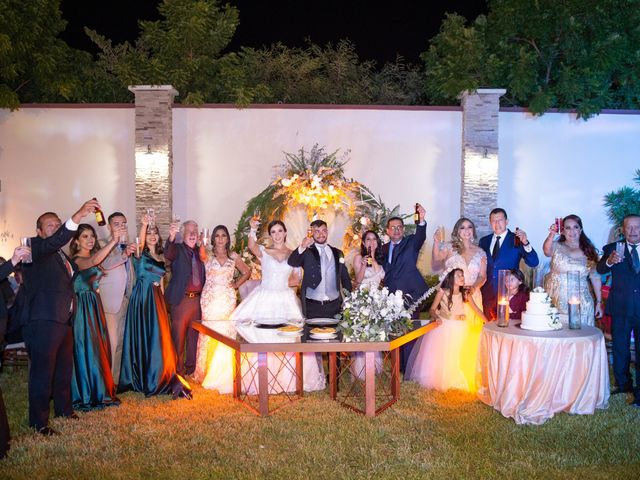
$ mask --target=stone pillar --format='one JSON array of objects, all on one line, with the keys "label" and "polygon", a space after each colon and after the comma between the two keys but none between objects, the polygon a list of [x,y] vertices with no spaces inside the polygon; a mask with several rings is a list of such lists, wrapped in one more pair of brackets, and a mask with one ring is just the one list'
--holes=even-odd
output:
[{"label": "stone pillar", "polygon": [[166,237],[172,214],[172,102],[178,92],[170,85],[157,86],[140,85],[128,87],[135,96],[135,161],[136,175],[135,179],[136,199],[136,229],[140,224],[140,219],[146,212],[148,208],[155,208],[156,222],[162,235]]},{"label": "stone pillar", "polygon": [[461,102],[463,109],[462,146],[461,194],[461,215],[469,218],[475,222],[479,236],[491,232],[488,216],[490,211],[497,206],[498,182],[498,148],[499,98],[507,91],[503,89],[479,89],[473,92],[466,91],[461,94]]}]

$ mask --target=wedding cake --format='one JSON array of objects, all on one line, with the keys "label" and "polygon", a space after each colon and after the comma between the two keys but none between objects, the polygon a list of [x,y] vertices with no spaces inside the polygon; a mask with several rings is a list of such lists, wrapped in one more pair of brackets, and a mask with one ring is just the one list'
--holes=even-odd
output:
[{"label": "wedding cake", "polygon": [[526,305],[526,310],[522,314],[521,328],[528,330],[541,331],[557,330],[563,327],[559,321],[557,308],[552,305],[550,297],[541,287],[536,287],[530,294],[530,298]]}]

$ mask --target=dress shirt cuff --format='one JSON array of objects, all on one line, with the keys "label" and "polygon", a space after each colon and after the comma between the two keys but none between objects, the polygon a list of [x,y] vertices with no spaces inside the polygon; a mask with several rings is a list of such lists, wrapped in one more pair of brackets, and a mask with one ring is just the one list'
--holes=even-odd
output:
[{"label": "dress shirt cuff", "polygon": [[528,245],[523,245],[524,250],[526,253],[530,253],[533,249],[530,243],[526,244]]},{"label": "dress shirt cuff", "polygon": [[605,264],[608,268],[612,268],[613,265],[608,263],[610,262],[607,260],[606,259]]},{"label": "dress shirt cuff", "polygon": [[65,225],[66,228],[71,231],[77,231],[79,224],[75,223],[70,217],[66,222]]},{"label": "dress shirt cuff", "polygon": [[298,253],[301,254],[307,249],[301,246],[299,246],[298,249]]}]

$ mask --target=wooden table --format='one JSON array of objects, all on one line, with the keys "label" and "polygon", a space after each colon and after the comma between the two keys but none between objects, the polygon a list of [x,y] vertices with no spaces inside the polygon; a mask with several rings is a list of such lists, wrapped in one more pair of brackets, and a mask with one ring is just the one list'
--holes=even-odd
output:
[{"label": "wooden table", "polygon": [[[424,325],[419,321],[414,321],[414,328],[403,336],[384,342],[346,342],[339,333],[338,339],[322,342],[315,342],[308,338],[310,326],[305,326],[303,335],[294,339],[283,337],[284,343],[277,342],[263,343],[259,341],[249,342],[241,333],[243,329],[258,327],[237,326],[231,321],[221,323],[227,323],[221,332],[196,322],[192,322],[192,328],[226,345],[234,350],[235,363],[234,368],[233,397],[242,402],[259,415],[264,417],[269,415],[268,362],[267,353],[295,353],[296,395],[298,399],[303,396],[302,353],[310,352],[319,353],[329,353],[329,385],[331,398],[356,411],[370,417],[375,416],[397,401],[400,392],[399,347],[421,336],[436,327],[435,321]],[[338,354],[347,352],[364,352],[364,410],[351,405],[339,398],[338,385],[339,368],[338,363]],[[382,405],[376,408],[376,381],[375,358],[376,352],[388,352],[391,360],[390,383],[390,398]],[[246,393],[242,391],[241,365],[242,358],[251,353],[257,354],[257,365],[258,407],[254,408],[247,402]]]}]

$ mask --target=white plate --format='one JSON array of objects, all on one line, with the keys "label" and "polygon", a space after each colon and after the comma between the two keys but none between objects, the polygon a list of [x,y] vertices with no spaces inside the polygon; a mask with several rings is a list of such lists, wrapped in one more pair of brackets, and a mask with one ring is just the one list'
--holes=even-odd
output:
[{"label": "white plate", "polygon": [[278,325],[285,324],[287,323],[287,319],[281,318],[261,318],[263,319],[255,320],[254,322],[255,324],[260,325]]},{"label": "white plate", "polygon": [[309,319],[305,320],[305,323],[309,325],[337,325],[340,321],[339,319],[331,318],[312,318],[314,319]]},{"label": "white plate", "polygon": [[324,340],[333,339],[337,338],[337,333],[317,334],[310,333],[310,338],[317,340]]}]

